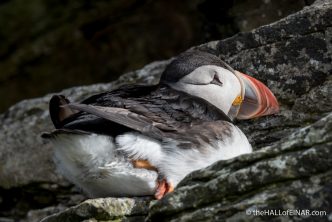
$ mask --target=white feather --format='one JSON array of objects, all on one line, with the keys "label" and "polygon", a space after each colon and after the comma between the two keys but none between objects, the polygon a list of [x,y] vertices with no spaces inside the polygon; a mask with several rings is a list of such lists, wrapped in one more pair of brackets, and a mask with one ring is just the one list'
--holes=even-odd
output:
[{"label": "white feather", "polygon": [[193,171],[206,167],[219,160],[229,159],[253,151],[246,137],[239,128],[233,126],[231,136],[223,141],[216,141],[199,149],[188,149],[178,148],[178,142],[167,138],[161,143],[143,135],[138,133],[127,133],[115,138],[116,143],[113,142],[113,138],[94,134],[90,135],[60,135],[53,141],[55,145],[55,158],[58,168],[65,177],[81,188],[92,197],[119,196],[136,196],[153,195],[156,189],[158,176],[155,171],[134,168],[130,160],[133,159],[141,159],[148,160],[151,164],[157,168],[159,173],[175,186],[188,174]]},{"label": "white feather", "polygon": [[137,169],[133,167],[129,159],[119,153],[114,149],[115,145],[111,137],[92,134],[93,135],[81,135],[63,134],[58,136],[53,140],[55,151],[55,162],[59,171],[69,180],[81,188],[91,197],[120,196],[138,196],[151,195],[155,192],[157,176],[156,172],[144,169]]},{"label": "white feather", "polygon": [[162,158],[164,158],[164,153],[163,153],[161,144],[157,141],[153,139],[143,135],[139,133],[127,133],[116,137],[116,139],[117,149],[123,151],[128,154],[128,155],[134,159],[141,160],[148,160],[152,165],[156,165],[161,162]]},{"label": "white feather", "polygon": [[252,148],[246,137],[241,130],[237,127],[233,125],[232,132],[232,136],[227,139],[223,141],[215,141],[215,143],[208,145],[200,150],[194,149],[185,149],[177,148],[177,142],[173,140],[166,143],[164,148],[173,151],[168,153],[167,158],[164,158],[158,168],[162,174],[164,174],[169,182],[170,182],[175,186],[188,174],[193,171],[204,168],[212,164],[217,161],[222,160],[230,159],[240,155],[252,152]]}]

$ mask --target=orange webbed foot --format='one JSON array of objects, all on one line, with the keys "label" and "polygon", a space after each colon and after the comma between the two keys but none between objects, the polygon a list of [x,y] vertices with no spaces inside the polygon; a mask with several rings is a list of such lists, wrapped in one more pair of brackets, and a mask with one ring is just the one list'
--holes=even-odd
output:
[{"label": "orange webbed foot", "polygon": [[132,161],[134,168],[141,168],[155,171],[159,171],[157,169],[146,160],[132,160]]},{"label": "orange webbed foot", "polygon": [[[167,181],[166,179],[162,179],[157,181],[157,186],[156,191],[154,195],[155,198],[159,200],[160,199],[166,195],[166,194],[174,191],[174,188],[172,184],[168,182]],[[151,170],[158,172],[158,169],[152,165],[146,160],[132,160],[132,161],[134,168],[139,168]]]},{"label": "orange webbed foot", "polygon": [[154,195],[157,200],[158,200],[165,196],[166,194],[174,191],[174,188],[172,184],[166,181],[166,179],[161,179],[163,180],[158,181],[157,189],[156,190],[155,195]]}]

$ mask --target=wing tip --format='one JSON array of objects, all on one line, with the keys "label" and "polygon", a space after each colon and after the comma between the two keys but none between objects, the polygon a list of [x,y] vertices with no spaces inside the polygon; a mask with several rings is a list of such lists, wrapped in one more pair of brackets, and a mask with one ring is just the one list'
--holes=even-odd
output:
[{"label": "wing tip", "polygon": [[72,109],[67,105],[71,103],[70,102],[64,95],[53,95],[49,103],[49,110],[52,122],[57,129],[62,127],[62,121],[65,119],[78,112],[78,111]]}]

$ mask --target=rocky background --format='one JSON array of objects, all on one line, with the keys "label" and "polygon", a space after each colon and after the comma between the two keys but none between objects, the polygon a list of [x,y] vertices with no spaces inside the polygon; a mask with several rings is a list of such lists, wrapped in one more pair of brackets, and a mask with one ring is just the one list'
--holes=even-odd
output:
[{"label": "rocky background", "polygon": [[[262,80],[275,94],[281,105],[281,112],[276,115],[238,123],[249,138],[257,152],[226,161],[220,161],[209,167],[188,175],[179,185],[173,193],[158,201],[152,201],[148,198],[108,198],[83,201],[86,197],[54,171],[51,157],[52,151],[50,144],[40,139],[39,134],[52,128],[47,111],[48,101],[51,95],[35,99],[21,101],[0,115],[0,221],[37,221],[56,212],[42,221],[224,221],[332,221],[332,102],[331,98],[332,44],[332,2],[328,0],[319,0],[311,5],[274,23],[221,40],[209,42],[189,49],[208,51],[222,57],[235,68]],[[128,73],[111,83],[69,88],[61,92],[73,100],[78,101],[89,95],[118,87],[126,83],[139,83],[152,84],[156,82],[169,60],[149,64],[140,70]],[[233,18],[232,22],[238,24],[233,31],[248,30],[261,24],[259,20],[250,20],[260,15],[282,17],[284,12],[280,13],[276,10],[262,12],[264,4],[276,4],[276,1],[264,1],[256,7],[256,13],[249,11],[249,1],[238,1],[238,5],[229,6],[223,15]],[[245,211],[252,212],[257,209],[298,210],[310,209],[327,212],[322,216],[248,216]],[[67,68],[56,67],[51,70],[45,68],[45,73],[66,73],[66,69],[74,69],[88,64],[64,59],[68,62]],[[217,33],[227,29],[227,25],[206,25],[207,33]],[[41,67],[38,60],[34,63],[25,63],[32,74]],[[203,12],[207,4],[218,4],[213,1],[192,1],[199,5]],[[20,39],[21,46],[32,47],[39,41],[37,37],[31,44]],[[0,9],[18,1],[1,1]],[[40,59],[48,58],[52,54],[39,54]],[[296,1],[301,7],[311,3]],[[75,54],[68,53],[69,58],[77,59]],[[235,12],[229,9],[233,7],[243,9]],[[18,47],[14,47],[10,59],[15,54]],[[108,49],[102,47],[105,53],[105,58],[109,58],[107,54]],[[172,56],[175,51],[171,51],[165,57]],[[91,64],[104,64],[91,60]],[[101,9],[107,8],[99,1]],[[102,44],[98,38],[94,44]],[[295,10],[300,9],[291,7],[286,10]],[[30,50],[25,52],[33,58]],[[77,17],[68,17],[71,22]],[[0,38],[5,35],[1,29]],[[53,60],[55,65],[61,60]],[[26,67],[16,65],[7,67]],[[197,41],[205,41],[203,37]],[[182,48],[190,48],[187,44]],[[67,39],[64,35],[61,41]],[[281,5],[285,1],[278,1]],[[48,12],[46,17],[53,13]],[[147,56],[145,62],[149,61]]]},{"label": "rocky background", "polygon": [[248,31],[261,25],[269,23],[301,9],[305,6],[310,4],[314,0],[230,0],[226,1],[212,0],[133,0],[119,1],[97,0],[47,0],[0,0],[0,112],[4,112],[9,106],[23,99],[42,96],[50,92],[58,91],[71,86],[77,86],[109,81],[117,79],[123,73],[140,68],[149,63],[158,60],[167,59],[195,45],[231,36],[240,31]]}]

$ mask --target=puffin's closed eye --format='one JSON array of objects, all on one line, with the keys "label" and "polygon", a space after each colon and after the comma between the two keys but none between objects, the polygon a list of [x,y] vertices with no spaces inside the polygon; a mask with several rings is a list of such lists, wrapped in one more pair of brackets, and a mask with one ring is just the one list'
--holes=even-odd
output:
[{"label": "puffin's closed eye", "polygon": [[220,80],[218,76],[219,75],[214,75],[214,77],[212,81],[211,80],[210,84],[214,84],[220,86],[224,85],[223,84]]}]

